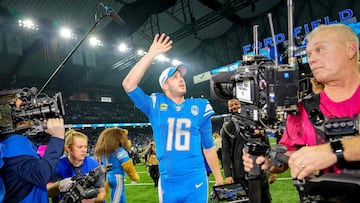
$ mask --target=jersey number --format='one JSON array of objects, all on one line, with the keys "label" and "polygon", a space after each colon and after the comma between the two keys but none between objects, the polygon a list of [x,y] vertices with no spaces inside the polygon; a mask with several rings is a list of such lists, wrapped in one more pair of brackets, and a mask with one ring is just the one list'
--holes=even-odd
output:
[{"label": "jersey number", "polygon": [[188,151],[190,148],[190,132],[189,130],[191,126],[191,120],[186,118],[177,118],[179,119],[172,118],[168,118],[168,132],[166,150],[168,151],[172,151],[173,149],[173,142],[174,144],[174,149],[177,151]]}]

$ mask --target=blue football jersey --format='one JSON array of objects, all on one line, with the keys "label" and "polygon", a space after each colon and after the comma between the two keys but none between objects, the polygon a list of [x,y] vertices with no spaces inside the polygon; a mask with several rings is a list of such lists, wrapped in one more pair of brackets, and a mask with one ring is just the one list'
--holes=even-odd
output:
[{"label": "blue football jersey", "polygon": [[[159,161],[159,165],[160,175],[162,179],[174,180],[178,180],[196,175],[205,171],[204,159],[201,148],[208,149],[214,146],[212,136],[212,130],[210,117],[215,113],[208,100],[204,99],[186,99],[182,104],[177,104],[168,98],[164,94],[156,93],[149,96],[144,93],[141,88],[138,87],[128,94],[131,99],[139,109],[143,111],[148,117],[152,126],[154,136],[154,140],[156,144],[157,157]],[[170,178],[168,174],[171,174]]]},{"label": "blue football jersey", "polygon": [[115,153],[110,154],[110,156],[108,160],[107,161],[105,157],[102,158],[101,163],[101,164],[105,165],[108,164],[112,164],[111,170],[107,172],[107,175],[111,175],[120,174],[123,176],[125,175],[125,172],[122,166],[120,165],[127,161],[131,159],[130,158],[127,151],[122,147],[119,147],[117,153],[113,152]]}]

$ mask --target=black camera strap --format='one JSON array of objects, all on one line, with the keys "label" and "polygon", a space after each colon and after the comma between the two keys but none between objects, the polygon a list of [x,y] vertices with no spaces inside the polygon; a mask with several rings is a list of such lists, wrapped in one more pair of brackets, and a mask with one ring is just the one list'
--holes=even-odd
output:
[{"label": "black camera strap", "polygon": [[323,144],[325,139],[326,141],[326,136],[323,127],[324,122],[329,119],[320,111],[320,94],[310,94],[303,98],[302,102],[307,113],[309,119],[313,125],[316,131],[316,140],[318,144]]},{"label": "black camera strap", "polygon": [[320,110],[320,94],[311,94],[303,98],[302,102],[307,113],[308,113],[308,117],[311,122],[316,130],[316,134],[317,134],[316,138],[317,144],[321,144],[331,139],[337,139],[344,136],[353,136],[359,133],[359,114],[354,115],[354,117],[337,117],[329,118],[324,115]]}]

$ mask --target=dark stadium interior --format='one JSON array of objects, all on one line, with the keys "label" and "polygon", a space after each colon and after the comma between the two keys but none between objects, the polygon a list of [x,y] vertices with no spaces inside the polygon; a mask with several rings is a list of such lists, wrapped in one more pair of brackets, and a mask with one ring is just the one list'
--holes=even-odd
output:
[{"label": "dark stadium interior", "polygon": [[[181,60],[188,68],[188,73],[185,78],[187,82],[187,97],[204,97],[209,99],[217,114],[227,113],[226,102],[210,99],[209,79],[205,79],[195,84],[194,78],[213,69],[241,60],[246,45],[253,43],[252,26],[259,24],[259,40],[271,36],[267,14],[272,12],[275,32],[287,34],[287,1],[283,0],[137,0],[106,0],[102,1],[86,0],[72,0],[54,1],[34,0],[30,1],[16,0],[0,0],[0,90],[6,90],[33,86],[41,89],[56,69],[61,68],[43,90],[50,95],[59,91],[63,94],[67,123],[147,122],[146,117],[133,106],[121,86],[121,81],[139,58],[135,50],[139,48],[146,50],[149,46],[155,33],[168,33],[174,41],[174,46],[167,57]],[[341,20],[340,11],[351,9],[354,16],[360,17],[360,3],[355,0],[338,1],[334,0],[324,1],[299,0],[295,2],[294,26],[300,26],[304,29],[311,27],[311,22],[318,19],[321,23]],[[94,16],[102,14],[104,9],[99,6],[100,2],[110,7],[126,22],[126,26],[120,26],[110,17],[104,17],[90,35],[96,35],[103,43],[102,47],[91,48],[85,40],[63,67],[59,67],[65,58],[96,21]],[[160,71],[172,64],[156,61],[140,84],[147,93],[161,91],[157,81]],[[32,17],[38,26],[38,30],[27,30],[18,26],[18,20],[25,17]],[[77,36],[69,41],[58,37],[58,29],[62,26],[69,26]],[[129,48],[127,53],[120,53],[117,49],[119,42],[125,42]],[[112,102],[101,102],[101,97],[110,97]]]}]

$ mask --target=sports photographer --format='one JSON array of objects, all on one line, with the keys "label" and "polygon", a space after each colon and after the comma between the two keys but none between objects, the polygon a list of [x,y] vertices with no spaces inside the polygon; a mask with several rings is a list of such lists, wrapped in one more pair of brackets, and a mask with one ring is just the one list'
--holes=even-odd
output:
[{"label": "sports photographer", "polygon": [[[86,135],[80,132],[71,129],[66,132],[65,139],[65,150],[68,155],[61,158],[55,169],[55,176],[60,180],[55,183],[49,183],[47,188],[49,197],[54,197],[59,196],[60,199],[63,199],[68,193],[73,183],[72,177],[76,177],[75,178],[84,176],[88,173],[93,169],[99,166],[99,163],[93,158],[87,156],[88,138]],[[105,197],[106,197],[104,185],[105,185],[105,174],[103,174],[95,183],[93,186],[98,189],[98,193],[96,197],[79,197],[82,203],[87,203],[100,202],[105,201]]]},{"label": "sports photographer", "polygon": [[[228,184],[241,182],[247,191],[248,189],[248,182],[242,161],[239,157],[242,157],[244,145],[248,142],[248,139],[240,135],[240,133],[236,132],[236,128],[235,123],[232,119],[233,116],[235,116],[240,113],[241,108],[241,104],[239,100],[235,98],[228,100],[228,110],[232,115],[232,117],[225,117],[224,122],[220,132],[222,136],[222,149],[223,165],[226,183]],[[267,202],[271,202],[271,197],[269,189],[268,178],[268,174],[264,171],[261,176],[261,198],[263,203]]]},{"label": "sports photographer", "polygon": [[[3,179],[6,190],[4,202],[27,202],[31,203],[35,202],[42,203],[46,203],[49,201],[47,196],[46,185],[50,179],[60,158],[63,153],[65,128],[64,127],[64,120],[61,118],[53,118],[46,121],[47,128],[45,132],[51,135],[47,150],[46,150],[42,159],[36,152],[36,148],[32,142],[24,135],[13,133],[5,135],[1,135],[2,154],[3,156],[4,164],[1,170],[1,178]],[[21,121],[17,123],[17,128],[29,124],[26,122]]]},{"label": "sports photographer", "polygon": [[151,140],[147,147],[146,152],[147,150],[146,157],[147,155],[146,163],[148,167],[148,171],[154,183],[155,188],[159,187],[158,186],[158,182],[160,175],[158,165],[158,160],[156,156],[156,152],[155,143],[153,140]]},{"label": "sports photographer", "polygon": [[[316,80],[323,84],[323,89],[318,95],[319,101],[314,103],[318,106],[319,111],[313,111],[307,112],[304,100],[298,104],[298,113],[295,115],[289,115],[286,122],[286,128],[279,144],[285,145],[288,149],[286,153],[289,157],[288,166],[291,170],[291,177],[298,179],[303,179],[311,175],[316,171],[322,170],[321,173],[332,172],[337,174],[354,173],[359,173],[360,169],[359,164],[355,163],[351,163],[352,167],[348,168],[349,162],[360,161],[360,137],[357,132],[349,136],[344,136],[340,139],[328,139],[327,134],[316,128],[310,120],[314,118],[314,114],[321,114],[326,118],[356,118],[360,112],[360,75],[358,66],[359,54],[359,42],[357,36],[350,27],[340,24],[331,24],[329,25],[321,25],[316,28],[307,36],[308,42],[306,50],[311,71]],[[246,171],[250,171],[254,164],[248,153],[243,153],[243,162]],[[256,160],[256,164],[261,164],[261,168],[265,169],[269,167],[265,157],[259,156]],[[353,202],[352,197],[335,197],[336,200]],[[283,172],[287,167],[273,169],[279,172]],[[337,194],[327,192],[330,195],[336,196]],[[333,199],[334,197],[327,197]]]}]

